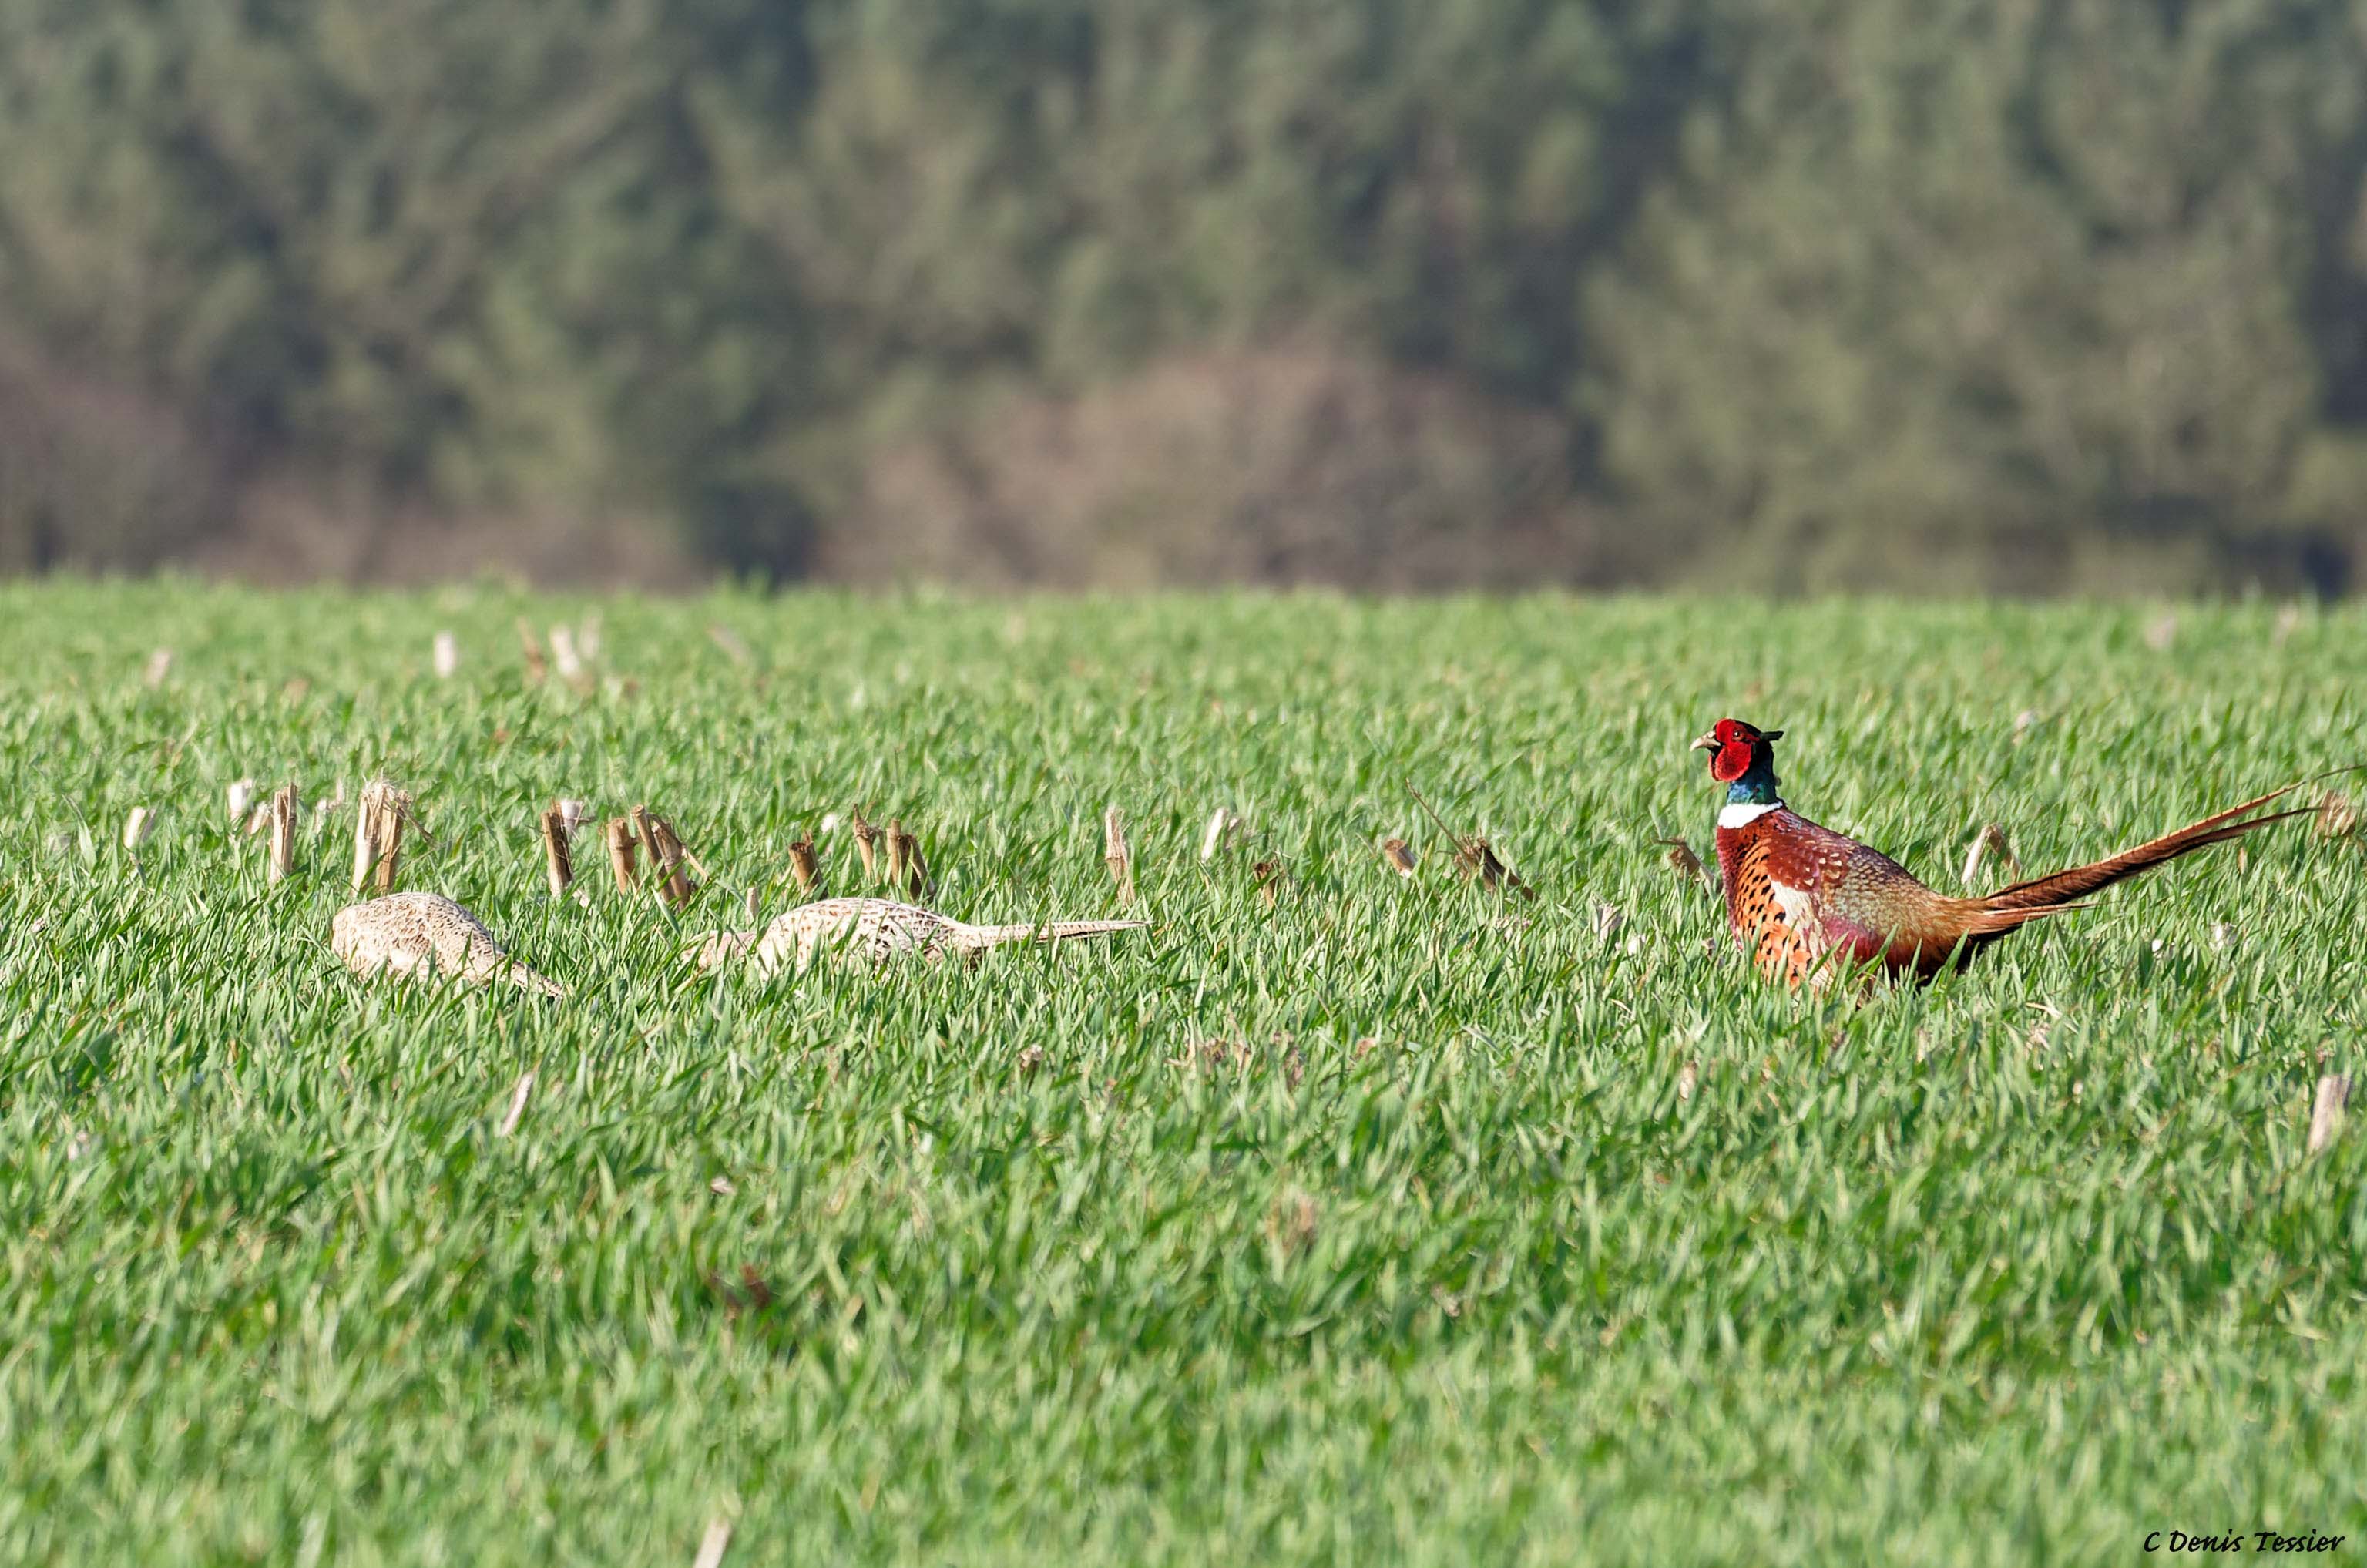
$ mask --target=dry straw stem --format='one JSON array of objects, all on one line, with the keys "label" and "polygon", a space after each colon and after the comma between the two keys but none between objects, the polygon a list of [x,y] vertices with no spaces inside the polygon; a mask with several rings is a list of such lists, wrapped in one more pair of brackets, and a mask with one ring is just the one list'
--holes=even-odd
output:
[{"label": "dry straw stem", "polygon": [[801,895],[811,894],[819,881],[818,862],[813,844],[808,839],[800,839],[788,846],[789,870]]},{"label": "dry straw stem", "polygon": [[392,892],[404,827],[410,821],[411,796],[380,779],[372,787],[382,790],[378,809],[381,853],[376,864],[376,890],[381,894]]},{"label": "dry straw stem", "polygon": [[932,889],[927,866],[916,836],[908,832],[900,834],[899,850],[903,865],[907,895],[916,900],[924,899]]},{"label": "dry straw stem", "polygon": [[175,658],[172,649],[160,647],[153,653],[144,671],[145,684],[152,688],[160,687],[169,676]]},{"label": "dry straw stem", "polygon": [[146,843],[153,833],[156,818],[153,809],[143,805],[134,807],[128,815],[122,834],[122,846],[135,855]]},{"label": "dry straw stem", "polygon": [[1654,842],[1669,846],[1670,852],[1666,858],[1667,863],[1681,873],[1704,881],[1709,881],[1706,867],[1683,837],[1657,837]]},{"label": "dry straw stem", "polygon": [[505,1139],[513,1135],[520,1122],[536,1081],[534,1071],[527,1071],[517,1080],[508,1109],[497,1131],[497,1136]]},{"label": "dry straw stem", "polygon": [[746,668],[753,664],[753,655],[746,643],[730,629],[719,623],[713,623],[708,627],[708,637],[736,665]]},{"label": "dry straw stem", "polygon": [[527,681],[530,684],[539,684],[547,679],[548,665],[539,642],[524,616],[515,620],[515,628],[526,665]]},{"label": "dry straw stem", "polygon": [[877,879],[877,841],[881,830],[866,820],[858,807],[851,814],[851,827],[855,838],[866,884]]},{"label": "dry straw stem", "polygon": [[255,781],[251,778],[242,778],[228,786],[226,795],[227,815],[234,832],[246,824],[252,813],[255,798]]},{"label": "dry straw stem", "polygon": [[554,899],[563,898],[573,879],[566,815],[561,803],[555,803],[541,815],[540,827],[546,859],[547,877]]},{"label": "dry straw stem", "polygon": [[1282,880],[1282,866],[1278,859],[1268,858],[1255,863],[1252,869],[1255,886],[1266,906],[1270,909],[1276,903]]},{"label": "dry straw stem", "polygon": [[1495,891],[1508,883],[1532,902],[1537,897],[1535,891],[1504,865],[1487,839],[1477,837],[1467,839],[1451,829],[1426,799],[1409,781],[1408,791],[1455,849],[1456,864],[1467,881],[1476,879],[1489,891]]},{"label": "dry straw stem", "polygon": [[693,1562],[693,1568],[721,1568],[732,1536],[733,1527],[729,1519],[718,1517],[708,1524]]},{"label": "dry straw stem", "polygon": [[672,869],[666,865],[655,827],[655,819],[645,804],[634,806],[630,814],[632,825],[640,844],[649,855],[652,878],[658,886],[661,897],[669,903],[674,903],[671,885]]},{"label": "dry straw stem", "polygon": [[377,863],[379,848],[376,813],[369,789],[366,787],[357,811],[353,850],[353,860],[350,882],[351,890],[357,894],[363,892]]},{"label": "dry straw stem", "polygon": [[637,879],[636,862],[637,857],[634,823],[629,819],[621,817],[608,822],[605,831],[606,841],[617,891],[621,893],[629,893],[635,886]]},{"label": "dry straw stem", "polygon": [[1118,807],[1114,804],[1106,808],[1104,815],[1104,859],[1118,891],[1118,901],[1121,906],[1130,905],[1136,898],[1132,856],[1125,834],[1122,814]]},{"label": "dry straw stem", "polygon": [[2359,813],[2356,804],[2346,795],[2330,789],[2323,792],[2316,810],[2316,829],[2320,837],[2330,839],[2348,835],[2358,826]]},{"label": "dry straw stem", "polygon": [[689,902],[695,888],[681,868],[687,857],[678,835],[668,821],[651,812],[645,804],[633,808],[633,823],[651,855],[662,898],[671,906],[678,908]]},{"label": "dry straw stem", "polygon": [[1998,824],[1990,823],[1983,825],[1969,845],[1963,872],[1964,882],[1968,889],[1975,886],[1985,856],[1993,856],[2018,876],[2021,871],[2020,862],[2010,846],[2001,827]]},{"label": "dry straw stem", "polygon": [[2351,1088],[2351,1081],[2348,1075],[2331,1074],[2320,1077],[2316,1083],[2307,1142],[2307,1153],[2315,1154],[2328,1147],[2341,1130]]},{"label": "dry straw stem", "polygon": [[1200,860],[1205,863],[1212,859],[1221,847],[1240,845],[1242,835],[1243,822],[1230,808],[1220,806],[1212,814],[1205,830],[1200,853]]},{"label": "dry straw stem", "polygon": [[904,830],[900,819],[891,819],[885,826],[883,835],[887,846],[886,877],[891,891],[900,890],[906,881],[906,848],[911,837]]},{"label": "dry straw stem", "polygon": [[561,677],[572,685],[581,686],[586,683],[587,673],[584,661],[579,653],[573,632],[563,624],[549,627],[549,641],[553,661]]},{"label": "dry straw stem", "polygon": [[1467,880],[1478,879],[1488,891],[1495,891],[1508,883],[1529,900],[1536,898],[1535,892],[1516,874],[1510,871],[1485,838],[1474,838],[1467,841],[1457,856],[1457,863]]},{"label": "dry straw stem", "polygon": [[269,806],[269,841],[268,882],[277,883],[287,879],[293,869],[299,805],[298,790],[292,782],[276,790]]},{"label": "dry straw stem", "polygon": [[436,631],[433,641],[433,666],[436,676],[440,679],[449,679],[456,674],[459,665],[459,650],[454,633],[447,630]]},{"label": "dry straw stem", "polygon": [[1411,878],[1417,873],[1417,856],[1404,838],[1392,836],[1383,841],[1379,847],[1385,861],[1403,878]]},{"label": "dry straw stem", "polygon": [[405,823],[411,820],[412,797],[382,777],[365,785],[360,796],[356,832],[352,891],[359,894],[374,878],[378,893],[392,891]]}]

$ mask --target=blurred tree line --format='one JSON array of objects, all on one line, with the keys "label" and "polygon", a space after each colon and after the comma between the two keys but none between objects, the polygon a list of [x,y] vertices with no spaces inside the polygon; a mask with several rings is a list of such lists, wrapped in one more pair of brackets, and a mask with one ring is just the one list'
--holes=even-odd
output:
[{"label": "blurred tree line", "polygon": [[2355,0],[0,0],[0,571],[190,562],[261,575],[425,576],[504,563],[549,576],[680,578],[705,571],[1064,583],[1318,579],[1386,587],[1541,582],[2038,591],[2260,583],[2339,592],[2367,563],[2367,6]]}]

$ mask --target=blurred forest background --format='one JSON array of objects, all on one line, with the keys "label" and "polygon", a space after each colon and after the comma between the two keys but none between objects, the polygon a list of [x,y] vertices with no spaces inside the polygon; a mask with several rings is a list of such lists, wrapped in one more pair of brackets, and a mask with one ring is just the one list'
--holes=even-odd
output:
[{"label": "blurred forest background", "polygon": [[190,567],[260,578],[424,579],[504,569],[550,581],[692,583],[722,571],[854,581],[1094,584],[1325,581],[1387,589],[1562,583],[1946,591],[2345,590],[2367,579],[2367,5],[2358,0],[0,0],[0,572]]}]

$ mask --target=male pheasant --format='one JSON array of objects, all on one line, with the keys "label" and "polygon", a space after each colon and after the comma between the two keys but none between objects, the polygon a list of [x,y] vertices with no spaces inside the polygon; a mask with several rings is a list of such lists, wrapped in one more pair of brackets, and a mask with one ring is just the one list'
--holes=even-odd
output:
[{"label": "male pheasant", "polygon": [[366,977],[384,975],[418,979],[451,978],[480,986],[498,980],[546,996],[565,997],[566,990],[513,957],[470,911],[447,897],[432,892],[413,892],[392,894],[344,907],[333,916],[331,948],[354,971]]},{"label": "male pheasant", "polygon": [[1772,765],[1772,743],[1783,736],[1729,718],[1693,744],[1710,752],[1709,774],[1729,788],[1715,832],[1721,878],[1735,937],[1765,973],[1795,984],[1830,965],[1880,964],[1888,974],[1924,981],[2029,922],[2080,906],[2080,897],[2197,850],[2307,812],[2253,812],[2300,787],[2292,784],[2102,860],[2016,884],[1983,898],[1942,895],[1874,849],[1799,816],[1782,801]]},{"label": "male pheasant", "polygon": [[857,897],[822,900],[789,910],[760,932],[722,932],[708,937],[691,952],[699,968],[706,971],[744,954],[759,973],[769,974],[787,963],[803,969],[821,947],[841,946],[883,963],[900,955],[915,954],[934,960],[950,953],[975,955],[995,946],[1030,940],[1064,940],[1145,927],[1149,923],[1138,920],[1096,920],[988,926],[968,925],[920,907],[887,900]]}]

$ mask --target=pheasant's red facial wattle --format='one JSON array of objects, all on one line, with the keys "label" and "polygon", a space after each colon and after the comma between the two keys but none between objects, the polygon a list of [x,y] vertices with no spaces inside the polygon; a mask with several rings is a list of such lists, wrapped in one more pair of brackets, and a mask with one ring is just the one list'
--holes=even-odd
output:
[{"label": "pheasant's red facial wattle", "polygon": [[1751,771],[1755,762],[1763,760],[1772,764],[1772,743],[1782,737],[1783,731],[1763,732],[1750,723],[1725,717],[1693,744],[1695,749],[1709,750],[1708,768],[1711,775],[1717,782],[1731,784]]}]

